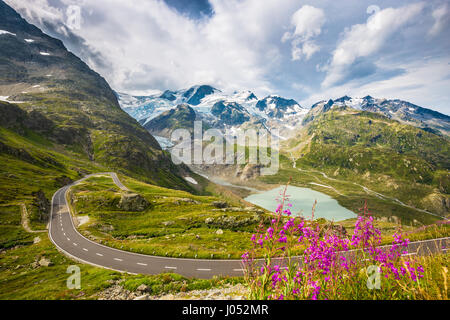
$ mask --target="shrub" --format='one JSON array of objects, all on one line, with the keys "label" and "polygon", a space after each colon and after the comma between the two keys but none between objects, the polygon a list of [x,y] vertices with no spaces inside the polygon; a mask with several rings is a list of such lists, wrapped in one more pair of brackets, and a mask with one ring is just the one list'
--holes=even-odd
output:
[{"label": "shrub", "polygon": [[[407,251],[409,240],[403,238],[400,228],[393,236],[392,246],[380,247],[381,233],[374,225],[374,220],[368,209],[366,202],[357,219],[353,235],[337,234],[329,224],[321,224],[314,220],[315,203],[313,207],[311,220],[291,217],[289,198],[286,194],[287,186],[277,199],[279,203],[269,227],[260,226],[259,230],[251,237],[252,249],[242,255],[245,273],[245,281],[250,290],[249,299],[378,299],[415,298],[415,292],[420,292],[424,268],[410,257],[402,257]],[[304,251],[302,256],[293,256],[293,252],[300,250]]]}]

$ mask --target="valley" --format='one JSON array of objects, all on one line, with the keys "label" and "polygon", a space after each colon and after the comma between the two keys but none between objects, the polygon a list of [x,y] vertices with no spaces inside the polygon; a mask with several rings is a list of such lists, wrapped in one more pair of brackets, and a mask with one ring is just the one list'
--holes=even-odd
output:
[{"label": "valley", "polygon": [[[258,263],[268,258],[263,242],[272,239],[270,257],[282,264],[287,254],[296,257],[309,254],[309,244],[299,244],[285,251],[285,231],[277,230],[274,238],[272,226],[281,223],[287,231],[295,222],[304,233],[322,240],[332,236],[342,243],[333,247],[335,257],[365,248],[352,244],[360,231],[360,220],[370,215],[378,231],[376,248],[394,248],[400,231],[412,240],[398,259],[417,255],[430,269],[428,276],[435,292],[441,293],[441,268],[448,265],[447,245],[450,233],[450,116],[398,99],[344,97],[320,101],[307,108],[289,97],[271,94],[259,97],[250,90],[231,91],[200,83],[183,89],[170,88],[147,95],[136,95],[114,90],[104,78],[68,49],[62,41],[50,36],[23,18],[5,2],[0,1],[0,299],[146,299],[201,290],[241,290],[248,281],[247,266],[243,264],[251,251]],[[173,151],[179,143],[173,134],[182,128],[190,140],[186,145],[193,148],[193,161],[179,162]],[[69,267],[81,268],[82,288],[70,289],[66,283]],[[195,125],[201,124],[201,134],[216,132],[214,139],[196,140]],[[209,163],[196,161],[205,159],[202,148],[209,152]],[[253,298],[240,293],[232,294],[244,298]],[[251,134],[240,139],[242,131]],[[275,170],[264,174],[271,165]]]}]

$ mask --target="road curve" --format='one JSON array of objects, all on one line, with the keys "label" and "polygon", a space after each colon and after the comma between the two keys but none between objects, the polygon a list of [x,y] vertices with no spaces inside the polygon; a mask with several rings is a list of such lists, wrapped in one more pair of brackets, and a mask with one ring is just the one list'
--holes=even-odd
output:
[{"label": "road curve", "polygon": [[[57,248],[66,255],[80,262],[117,271],[139,274],[157,274],[171,272],[180,274],[187,277],[206,278],[211,278],[216,275],[231,276],[243,276],[241,260],[217,260],[174,258],[152,256],[124,251],[102,245],[86,238],[78,232],[74,225],[68,204],[66,194],[71,187],[91,177],[99,175],[110,175],[117,186],[123,190],[129,191],[120,181],[115,173],[109,172],[89,175],[56,191],[52,198],[52,204],[49,228],[49,237]],[[408,250],[412,254],[426,254],[430,252],[446,251],[450,237],[444,238],[414,242],[410,243]]]}]

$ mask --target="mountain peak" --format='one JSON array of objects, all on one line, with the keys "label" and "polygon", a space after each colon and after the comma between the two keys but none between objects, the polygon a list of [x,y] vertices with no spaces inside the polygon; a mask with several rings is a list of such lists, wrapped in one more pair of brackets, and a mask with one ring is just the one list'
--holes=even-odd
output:
[{"label": "mountain peak", "polygon": [[213,94],[217,92],[221,92],[219,90],[209,85],[201,85],[199,86],[194,86],[187,90],[183,95],[183,97],[187,99],[186,103],[193,105],[198,105],[200,104],[202,99],[207,96]]}]

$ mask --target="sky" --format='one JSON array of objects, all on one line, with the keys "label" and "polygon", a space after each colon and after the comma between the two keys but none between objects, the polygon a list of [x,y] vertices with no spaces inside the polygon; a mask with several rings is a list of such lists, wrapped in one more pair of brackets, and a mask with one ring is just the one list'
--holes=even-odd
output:
[{"label": "sky", "polygon": [[117,0],[4,0],[29,22],[35,24],[45,32],[63,41],[66,47],[104,77],[115,91],[139,95],[149,94],[158,90],[176,90],[199,84],[208,84],[226,92],[251,90],[260,98],[271,94],[295,99],[306,108],[318,101],[338,98],[345,95],[359,97],[370,95],[378,98],[401,99],[450,115],[450,0],[407,1],[403,0],[309,0]]}]

